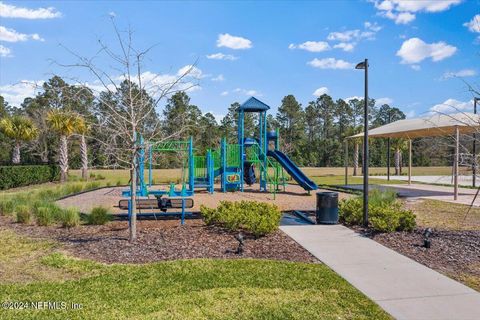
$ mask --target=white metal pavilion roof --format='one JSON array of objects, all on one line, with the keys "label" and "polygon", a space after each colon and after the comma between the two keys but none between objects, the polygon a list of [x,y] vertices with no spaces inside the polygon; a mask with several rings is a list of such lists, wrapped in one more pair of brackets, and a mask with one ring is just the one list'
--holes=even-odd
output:
[{"label": "white metal pavilion roof", "polygon": [[[369,130],[368,137],[389,138],[414,138],[440,136],[455,135],[455,128],[458,127],[460,134],[472,133],[480,129],[480,115],[471,113],[457,113],[455,114],[437,114],[429,117],[408,119],[400,120]],[[364,132],[348,137],[351,138],[363,137]]]}]

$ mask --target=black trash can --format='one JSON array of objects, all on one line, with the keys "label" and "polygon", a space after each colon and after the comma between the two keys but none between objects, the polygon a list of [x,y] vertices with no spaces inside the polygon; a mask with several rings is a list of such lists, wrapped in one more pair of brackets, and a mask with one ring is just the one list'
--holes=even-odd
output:
[{"label": "black trash can", "polygon": [[317,192],[316,220],[317,224],[337,224],[339,219],[338,210],[338,192]]}]

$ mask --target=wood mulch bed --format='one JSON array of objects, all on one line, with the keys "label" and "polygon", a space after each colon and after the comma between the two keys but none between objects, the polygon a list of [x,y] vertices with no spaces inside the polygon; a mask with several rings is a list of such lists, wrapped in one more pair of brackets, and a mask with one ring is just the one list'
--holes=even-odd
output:
[{"label": "wood mulch bed", "polygon": [[55,240],[61,243],[63,248],[75,256],[107,263],[143,263],[166,260],[201,258],[252,258],[282,260],[302,262],[319,262],[312,255],[285,234],[279,230],[269,235],[255,239],[251,237],[246,238],[242,256],[231,252],[238,248],[238,242],[234,237],[237,233],[227,232],[219,228],[208,226],[200,219],[187,220],[185,225],[181,226],[179,220],[141,220],[137,222],[137,241],[131,244],[128,240],[128,221],[114,221],[102,226],[94,226],[84,225],[69,229],[53,226],[47,227],[15,223],[11,217],[0,216],[0,229],[5,228],[11,229],[20,234],[34,238],[49,239]]}]

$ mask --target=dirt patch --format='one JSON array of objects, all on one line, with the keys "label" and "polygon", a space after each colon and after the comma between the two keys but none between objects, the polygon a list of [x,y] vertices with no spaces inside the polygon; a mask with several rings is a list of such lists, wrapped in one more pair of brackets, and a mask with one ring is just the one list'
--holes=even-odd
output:
[{"label": "dirt patch", "polygon": [[41,227],[34,225],[26,225],[15,223],[11,218],[0,216],[0,224],[20,234],[35,238],[53,239],[60,242],[65,250],[78,257],[96,260],[107,263],[142,263],[165,260],[200,258],[254,258],[308,262],[318,262],[313,256],[280,230],[261,238],[255,239],[251,237],[246,238],[243,255],[228,252],[237,249],[238,241],[233,237],[237,234],[228,232],[221,229],[205,225],[201,219],[187,220],[185,225],[181,226],[179,220],[142,220],[138,222],[137,227],[138,240],[132,245],[128,240],[128,225],[126,221],[114,221],[102,226],[81,226],[70,229],[61,228],[57,226]]},{"label": "dirt patch", "polygon": [[367,233],[362,229],[357,230],[363,233],[385,246],[390,248],[422,264],[480,291],[480,231],[476,230],[471,231],[465,230],[460,231],[448,230],[435,230],[430,237],[431,241],[431,248],[428,249],[423,246],[423,235],[424,229],[419,228],[410,233],[406,232],[383,233],[377,234]]}]

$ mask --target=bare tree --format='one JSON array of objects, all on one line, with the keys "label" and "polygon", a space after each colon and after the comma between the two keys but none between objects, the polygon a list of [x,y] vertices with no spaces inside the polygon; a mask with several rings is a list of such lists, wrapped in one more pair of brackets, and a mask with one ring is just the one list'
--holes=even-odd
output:
[{"label": "bare tree", "polygon": [[[106,156],[113,161],[115,167],[126,168],[130,169],[130,183],[131,219],[129,237],[132,242],[136,240],[136,218],[137,188],[139,161],[139,154],[145,146],[141,141],[148,141],[152,143],[160,143],[181,134],[187,127],[179,128],[177,132],[169,136],[165,136],[161,130],[162,122],[158,115],[157,108],[160,101],[178,91],[185,91],[198,85],[192,81],[191,71],[198,69],[193,65],[189,65],[173,75],[163,75],[145,71],[145,60],[152,47],[145,50],[138,50],[134,47],[132,30],[120,31],[112,17],[112,23],[117,42],[117,48],[110,46],[99,40],[100,49],[94,57],[90,58],[83,57],[67,49],[77,60],[74,64],[61,65],[70,68],[81,68],[87,70],[95,79],[93,83],[82,82],[82,85],[87,86],[95,92],[96,106],[94,112],[97,122],[97,130],[100,134],[95,138],[102,146]],[[96,61],[106,59],[109,68],[103,68]]]}]

